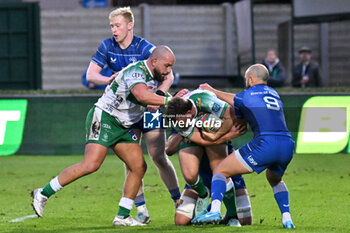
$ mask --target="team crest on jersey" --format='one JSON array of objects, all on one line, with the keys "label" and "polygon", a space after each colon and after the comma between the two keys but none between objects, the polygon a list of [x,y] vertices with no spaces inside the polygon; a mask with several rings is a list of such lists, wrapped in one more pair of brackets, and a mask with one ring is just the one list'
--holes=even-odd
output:
[{"label": "team crest on jersey", "polygon": [[102,140],[107,142],[108,140],[108,134],[106,132],[103,136],[103,139]]},{"label": "team crest on jersey", "polygon": [[129,62],[132,63],[138,62],[136,61],[138,60],[134,57],[130,57],[132,58],[129,58]]}]

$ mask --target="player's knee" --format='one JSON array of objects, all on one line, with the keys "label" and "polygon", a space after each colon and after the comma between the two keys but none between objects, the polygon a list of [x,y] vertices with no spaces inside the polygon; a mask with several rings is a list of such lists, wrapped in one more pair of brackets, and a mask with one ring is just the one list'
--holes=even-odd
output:
[{"label": "player's knee", "polygon": [[273,187],[275,186],[281,182],[283,182],[282,180],[282,176],[277,175],[273,173],[270,169],[266,169],[266,177],[268,181],[272,188]]},{"label": "player's knee", "polygon": [[190,172],[189,172],[185,174],[184,173],[184,178],[187,184],[195,184],[197,182],[198,178],[198,174],[194,174]]},{"label": "player's knee", "polygon": [[153,155],[152,160],[158,168],[159,167],[164,167],[168,166],[168,162],[169,162],[165,154],[164,153],[164,152],[161,153],[156,156],[154,156]]},{"label": "player's knee", "polygon": [[191,169],[183,169],[182,172],[185,180],[187,184],[195,184],[197,182],[198,178],[198,172]]},{"label": "player's knee", "polygon": [[143,176],[145,173],[147,169],[147,165],[146,162],[142,161],[142,162],[140,161],[136,163],[131,164],[133,165],[128,166],[130,170],[130,172],[135,173],[141,176]]},{"label": "player's knee", "polygon": [[188,191],[184,190],[180,199],[180,203],[178,207],[176,208],[175,219],[175,224],[178,225],[185,225],[189,224],[194,215],[194,211],[196,200],[194,197],[194,194],[191,193],[191,191],[187,190]]},{"label": "player's knee", "polygon": [[91,163],[83,163],[82,165],[82,169],[84,174],[88,174],[92,173],[96,171],[100,168],[101,164],[99,163],[93,162],[89,162]]},{"label": "player's knee", "polygon": [[190,224],[191,218],[188,217],[184,215],[179,213],[175,213],[175,225],[181,226],[188,225]]}]

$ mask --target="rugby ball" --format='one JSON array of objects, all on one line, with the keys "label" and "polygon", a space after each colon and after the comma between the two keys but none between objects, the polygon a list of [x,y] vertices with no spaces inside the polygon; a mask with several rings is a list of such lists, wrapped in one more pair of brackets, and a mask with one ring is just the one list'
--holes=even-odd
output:
[{"label": "rugby ball", "polygon": [[205,131],[211,133],[215,133],[221,128],[223,121],[222,119],[221,119],[216,115],[212,113],[205,113],[199,117],[199,121],[201,121],[201,126],[200,128]]}]

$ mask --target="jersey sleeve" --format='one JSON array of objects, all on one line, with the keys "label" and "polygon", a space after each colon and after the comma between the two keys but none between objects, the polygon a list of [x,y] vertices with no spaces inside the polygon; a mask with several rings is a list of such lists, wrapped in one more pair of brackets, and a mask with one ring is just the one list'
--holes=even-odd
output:
[{"label": "jersey sleeve", "polygon": [[102,68],[104,67],[107,62],[107,57],[108,51],[107,40],[104,40],[98,48],[95,54],[92,59],[92,63],[93,62]]},{"label": "jersey sleeve", "polygon": [[222,120],[225,113],[228,106],[228,103],[225,102],[217,98],[216,95],[212,94],[212,95],[208,93],[204,93],[201,98],[200,101],[198,101],[200,111],[206,112],[208,113],[212,113],[219,117]]},{"label": "jersey sleeve", "polygon": [[142,52],[141,52],[143,59],[148,59],[155,48],[155,45],[151,44],[151,43],[144,39],[141,42],[141,46]]},{"label": "jersey sleeve", "polygon": [[126,72],[124,75],[124,80],[129,91],[136,85],[139,84],[145,84],[146,86],[146,77],[144,72],[140,69],[133,69],[125,71]]},{"label": "jersey sleeve", "polygon": [[192,126],[188,126],[190,127],[184,128],[175,127],[175,129],[180,135],[189,139],[193,135],[194,129],[194,127]]},{"label": "jersey sleeve", "polygon": [[242,119],[244,118],[241,110],[243,105],[243,92],[239,93],[235,95],[233,103],[235,111],[235,114],[238,119]]}]

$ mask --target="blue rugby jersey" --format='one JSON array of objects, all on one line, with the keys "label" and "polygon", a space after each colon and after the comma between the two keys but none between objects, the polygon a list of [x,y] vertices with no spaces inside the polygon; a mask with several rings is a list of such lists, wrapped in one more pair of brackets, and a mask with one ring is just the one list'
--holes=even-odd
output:
[{"label": "blue rugby jersey", "polygon": [[93,62],[102,68],[107,63],[112,72],[115,73],[121,70],[128,65],[137,61],[144,60],[148,58],[151,54],[155,46],[143,38],[134,35],[132,42],[127,49],[121,49],[119,45],[115,40],[113,36],[109,38],[104,40],[99,47],[96,52],[92,59],[92,63]]},{"label": "blue rugby jersey", "polygon": [[276,91],[270,87],[264,84],[260,84],[249,88],[237,94],[234,98],[234,105],[236,117],[240,119],[245,118],[254,132],[254,137],[261,135],[280,135],[291,136],[291,135],[286,125],[283,109],[283,105],[281,101],[280,97]]}]

